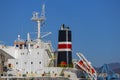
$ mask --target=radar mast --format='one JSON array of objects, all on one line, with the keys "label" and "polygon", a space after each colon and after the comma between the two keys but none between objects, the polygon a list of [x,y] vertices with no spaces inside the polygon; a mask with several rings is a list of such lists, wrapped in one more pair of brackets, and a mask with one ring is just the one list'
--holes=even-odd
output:
[{"label": "radar mast", "polygon": [[37,36],[38,39],[41,39],[41,25],[42,27],[45,21],[45,4],[43,4],[42,7],[42,9],[40,17],[39,18],[39,13],[37,12],[33,12],[33,15],[31,20],[32,20],[37,22],[38,29]]}]

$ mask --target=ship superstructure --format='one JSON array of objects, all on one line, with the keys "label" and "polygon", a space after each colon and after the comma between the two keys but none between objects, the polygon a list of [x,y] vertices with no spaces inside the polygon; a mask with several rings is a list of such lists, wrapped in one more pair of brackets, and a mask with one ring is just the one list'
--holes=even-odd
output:
[{"label": "ship superstructure", "polygon": [[82,59],[78,61],[73,61],[72,58],[72,45],[71,36],[71,32],[70,28],[63,25],[62,26],[59,31],[58,46],[58,51],[56,52],[53,51],[52,45],[50,41],[44,41],[40,38],[42,38],[50,34],[50,32],[42,36],[41,33],[41,25],[44,25],[45,17],[45,5],[43,5],[42,8],[42,13],[40,17],[39,16],[38,12],[34,12],[33,15],[32,20],[37,22],[38,30],[37,37],[36,39],[32,39],[31,40],[30,33],[27,34],[27,40],[25,40],[21,39],[20,35],[18,35],[18,39],[14,41],[14,46],[8,46],[0,45],[0,52],[9,56],[7,61],[5,62],[3,67],[4,69],[2,74],[2,78],[12,79],[17,78],[17,79],[26,78],[32,78],[43,79],[50,80],[48,79],[63,80],[79,80],[83,78],[87,78],[96,80],[96,72],[89,62],[86,59],[83,55],[78,53],[78,56]]}]

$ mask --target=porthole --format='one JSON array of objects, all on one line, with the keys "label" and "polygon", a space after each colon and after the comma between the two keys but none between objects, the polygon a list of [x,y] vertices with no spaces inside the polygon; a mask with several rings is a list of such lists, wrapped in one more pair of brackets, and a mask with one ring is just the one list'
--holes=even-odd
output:
[{"label": "porthole", "polygon": [[38,63],[41,64],[41,61]]},{"label": "porthole", "polygon": [[39,55],[39,52],[36,53]]},{"label": "porthole", "polygon": [[23,62],[26,64],[27,64],[27,62]]},{"label": "porthole", "polygon": [[15,63],[18,64],[18,62]]}]

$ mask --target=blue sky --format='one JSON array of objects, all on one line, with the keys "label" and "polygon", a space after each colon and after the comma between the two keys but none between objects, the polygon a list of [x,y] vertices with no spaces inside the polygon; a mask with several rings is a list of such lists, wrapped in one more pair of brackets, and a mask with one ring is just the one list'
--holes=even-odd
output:
[{"label": "blue sky", "polygon": [[[60,27],[63,23],[67,26],[69,26],[72,31],[73,54],[73,58],[77,58],[76,54],[74,53],[79,52],[83,53],[88,60],[91,61],[94,66],[101,66],[105,63],[118,62],[120,62],[120,0],[47,0],[45,1],[46,5],[46,20],[45,27],[41,28],[43,32],[50,31],[52,32],[52,35],[48,36],[47,40],[48,38],[52,41],[54,49],[57,49],[57,43],[58,31]],[[33,11],[37,11],[40,12],[41,10],[41,6],[43,2],[43,0],[0,0],[0,41],[4,41],[4,44],[9,45],[13,45],[14,40],[17,39],[17,35],[20,34],[23,39],[26,39],[26,34],[29,32],[33,32],[37,31],[36,24],[30,20],[32,16]]]}]

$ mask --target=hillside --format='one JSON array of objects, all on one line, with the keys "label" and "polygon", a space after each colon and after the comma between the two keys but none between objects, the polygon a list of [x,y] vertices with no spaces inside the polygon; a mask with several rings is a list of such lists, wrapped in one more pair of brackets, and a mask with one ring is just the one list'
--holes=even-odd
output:
[{"label": "hillside", "polygon": [[111,63],[109,64],[108,64],[112,69],[115,73],[119,73],[120,75],[120,63]]}]

